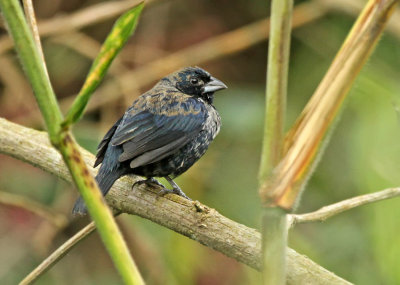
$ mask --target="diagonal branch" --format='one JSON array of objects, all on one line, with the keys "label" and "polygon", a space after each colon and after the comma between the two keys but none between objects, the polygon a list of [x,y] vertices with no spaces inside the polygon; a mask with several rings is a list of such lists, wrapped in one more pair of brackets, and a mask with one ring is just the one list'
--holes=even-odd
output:
[{"label": "diagonal branch", "polygon": [[71,248],[87,237],[92,233],[93,233],[96,228],[95,223],[91,222],[61,246],[58,248],[37,267],[24,278],[18,285],[26,285],[31,284],[40,276],[50,269],[52,265],[53,265],[68,253]]},{"label": "diagonal branch", "polygon": [[375,202],[400,196],[400,188],[390,188],[381,191],[369,194],[362,195],[347,199],[331,205],[325,206],[316,211],[304,214],[297,214],[288,216],[288,229],[299,223],[304,223],[320,221],[324,221],[329,218],[336,215],[341,213],[363,205],[369,204]]},{"label": "diagonal branch", "polygon": [[[259,232],[224,217],[215,210],[196,202],[190,202],[174,195],[158,196],[155,189],[142,187],[131,191],[133,179],[128,176],[117,181],[106,198],[112,206],[126,213],[138,215],[173,230],[256,269],[261,269],[261,237]],[[27,128],[10,122],[4,119],[0,119],[0,152],[14,157],[29,163],[70,182],[71,177],[59,153],[50,145],[46,133]],[[325,284],[329,282],[335,284],[349,284],[348,282],[333,274],[307,258],[288,248],[287,264],[288,280],[289,284]],[[95,157],[86,150],[81,149],[85,162],[92,166]],[[93,168],[89,168],[92,173],[96,172]]]}]

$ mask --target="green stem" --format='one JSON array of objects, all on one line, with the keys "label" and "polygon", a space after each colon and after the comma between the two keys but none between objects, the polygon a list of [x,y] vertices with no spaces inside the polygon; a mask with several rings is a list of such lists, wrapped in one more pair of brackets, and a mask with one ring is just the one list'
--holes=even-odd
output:
[{"label": "green stem", "polygon": [[265,208],[262,223],[262,231],[263,271],[263,284],[273,285],[286,284],[286,253],[287,241],[286,212],[279,208]]},{"label": "green stem", "polygon": [[262,152],[259,175],[260,186],[266,180],[272,170],[277,164],[281,158],[282,154],[282,150],[285,118],[288,69],[290,40],[293,0],[273,0],[272,4],[270,22],[270,35],[268,55],[267,76],[266,99],[266,110],[264,131]]},{"label": "green stem", "polygon": [[62,116],[50,82],[46,74],[43,61],[41,61],[40,54],[36,46],[24,17],[19,1],[15,0],[0,0],[0,7],[9,28],[9,31],[14,40],[16,49],[21,61],[23,67],[30,81],[40,109],[44,117],[51,142],[60,151],[77,186],[87,206],[89,213],[95,222],[101,237],[116,267],[119,271],[123,279],[126,284],[145,284],[130,254],[126,244],[113,217],[102,196],[94,179],[83,160],[72,135],[67,131],[61,131]]},{"label": "green stem", "polygon": [[[293,4],[293,0],[273,0],[271,10],[271,20],[267,73],[266,104],[265,125],[262,152],[259,175],[259,186],[263,185],[268,178],[274,168],[282,158],[286,101],[291,25]],[[279,208],[266,208],[263,215],[262,238],[263,262],[263,284],[274,285],[281,285],[286,284],[286,247],[287,241],[286,212]],[[267,193],[260,191],[260,197],[264,201]]]},{"label": "green stem", "polygon": [[119,271],[126,284],[145,284],[130,254],[126,244],[109,208],[107,206],[104,198],[98,188],[95,180],[89,171],[73,139],[72,135],[68,132],[63,132],[60,142],[60,151],[71,173],[72,177],[80,192],[87,206],[88,210],[98,229],[101,237],[116,267]]}]

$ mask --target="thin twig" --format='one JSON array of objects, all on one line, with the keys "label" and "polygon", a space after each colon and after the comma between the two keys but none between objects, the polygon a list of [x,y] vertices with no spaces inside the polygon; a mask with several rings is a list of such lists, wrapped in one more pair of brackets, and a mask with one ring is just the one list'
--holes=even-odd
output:
[{"label": "thin twig", "polygon": [[21,285],[26,285],[31,284],[39,277],[50,269],[59,260],[69,252],[71,248],[72,248],[81,241],[92,233],[93,233],[96,228],[95,224],[96,223],[92,222],[85,227],[58,248],[32,271],[18,284]]},{"label": "thin twig", "polygon": [[304,214],[294,214],[288,216],[288,228],[291,228],[295,225],[301,223],[306,223],[320,221],[325,221],[326,219],[357,207],[375,202],[400,196],[400,188],[390,188],[377,192],[358,196],[348,199],[344,200],[340,202],[323,207],[316,211]]},{"label": "thin twig", "polygon": [[34,41],[38,51],[41,57],[46,74],[48,77],[47,65],[46,67],[44,55],[42,48],[39,32],[35,15],[34,8],[32,2],[32,0],[23,0],[23,4],[26,17],[33,36]]},{"label": "thin twig", "polygon": [[0,203],[7,205],[21,208],[37,215],[43,218],[51,223],[58,228],[62,228],[68,223],[68,219],[62,214],[58,214],[51,209],[41,204],[31,200],[23,196],[5,192],[0,191]]}]

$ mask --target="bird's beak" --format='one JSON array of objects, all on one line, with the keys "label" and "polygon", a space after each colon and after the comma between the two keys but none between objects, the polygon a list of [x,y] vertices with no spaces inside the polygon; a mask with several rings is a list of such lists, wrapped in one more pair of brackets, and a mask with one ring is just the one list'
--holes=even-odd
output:
[{"label": "bird's beak", "polygon": [[211,81],[207,83],[207,84],[202,87],[202,92],[203,94],[210,93],[220,90],[228,88],[223,82],[213,77],[210,77]]}]

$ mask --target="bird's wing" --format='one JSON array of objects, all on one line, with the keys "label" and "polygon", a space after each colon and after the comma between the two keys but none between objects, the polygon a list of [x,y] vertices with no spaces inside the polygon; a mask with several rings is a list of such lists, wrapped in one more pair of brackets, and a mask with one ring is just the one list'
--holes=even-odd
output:
[{"label": "bird's wing", "polygon": [[[205,107],[198,101],[190,97],[182,100],[182,94],[170,94],[166,96],[157,95],[145,98],[146,103],[140,102],[131,107],[125,115],[123,120],[114,135],[111,141],[112,145],[122,145],[123,151],[119,158],[120,162],[131,160],[130,166],[133,168],[158,161],[172,154],[189,142],[197,134],[201,131],[203,125],[206,120],[207,114]],[[143,111],[134,111],[138,109]]]},{"label": "bird's wing", "polygon": [[96,167],[103,161],[105,153],[107,149],[109,143],[114,134],[117,129],[123,118],[122,116],[108,131],[105,135],[102,140],[99,144],[97,149],[96,160],[94,166],[95,167]]}]

